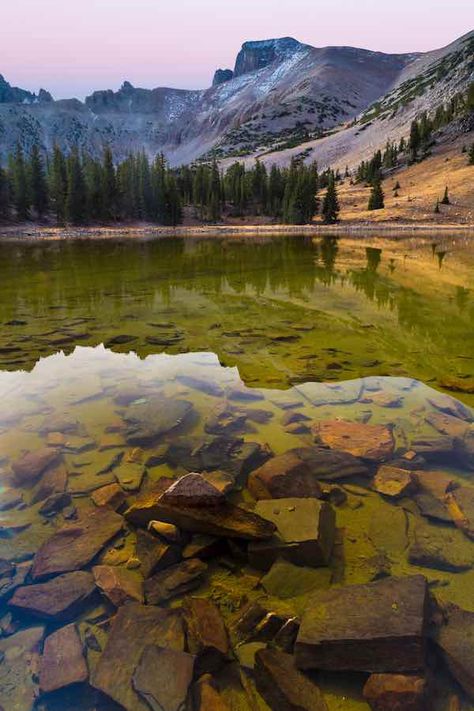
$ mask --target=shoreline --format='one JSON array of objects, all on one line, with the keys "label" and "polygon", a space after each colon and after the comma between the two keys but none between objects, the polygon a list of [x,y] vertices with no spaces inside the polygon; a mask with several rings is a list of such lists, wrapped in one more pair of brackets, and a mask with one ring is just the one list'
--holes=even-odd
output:
[{"label": "shoreline", "polygon": [[185,236],[201,236],[205,237],[220,236],[259,236],[284,234],[303,235],[339,234],[346,235],[365,233],[401,233],[405,235],[437,232],[441,233],[454,232],[465,234],[474,233],[474,224],[445,223],[441,224],[422,223],[364,222],[342,222],[335,225],[324,225],[320,223],[308,225],[262,224],[248,224],[182,225],[171,227],[149,224],[105,226],[69,227],[56,227],[32,225],[24,225],[0,227],[0,239],[12,239],[51,241],[57,240],[123,238],[151,238]]}]

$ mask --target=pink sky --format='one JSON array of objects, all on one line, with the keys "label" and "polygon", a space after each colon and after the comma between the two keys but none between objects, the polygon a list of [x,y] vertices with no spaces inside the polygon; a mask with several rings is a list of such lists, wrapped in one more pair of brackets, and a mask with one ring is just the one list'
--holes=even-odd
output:
[{"label": "pink sky", "polygon": [[124,79],[143,87],[172,86],[184,88],[203,88],[209,86],[215,67],[233,67],[236,54],[244,40],[289,36],[316,46],[349,45],[390,52],[424,51],[442,46],[474,28],[473,0],[399,0],[390,3],[383,0],[79,0],[6,0],[1,11],[0,38],[0,71],[10,83],[35,91],[41,86],[50,90],[56,98],[76,96],[82,98],[93,90],[103,88],[118,88]]}]

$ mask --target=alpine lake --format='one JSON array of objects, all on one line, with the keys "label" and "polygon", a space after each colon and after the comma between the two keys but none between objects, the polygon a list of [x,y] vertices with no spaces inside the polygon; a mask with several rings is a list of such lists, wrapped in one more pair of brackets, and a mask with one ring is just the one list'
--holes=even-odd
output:
[{"label": "alpine lake", "polygon": [[60,241],[4,240],[0,245],[0,706],[3,711],[368,711],[474,711],[474,242],[471,236],[436,234],[426,237],[282,236],[133,238]]}]

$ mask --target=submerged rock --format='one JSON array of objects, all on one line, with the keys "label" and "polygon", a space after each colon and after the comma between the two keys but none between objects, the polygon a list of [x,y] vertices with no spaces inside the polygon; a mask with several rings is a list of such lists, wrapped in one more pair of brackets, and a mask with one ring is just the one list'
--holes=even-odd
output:
[{"label": "submerged rock", "polygon": [[335,449],[329,449],[318,446],[313,447],[301,447],[290,450],[289,453],[294,453],[309,466],[314,477],[319,480],[324,481],[335,481],[342,479],[365,477],[369,476],[369,470],[365,462],[349,453]]},{"label": "submerged rock", "polygon": [[254,498],[259,499],[285,498],[292,497],[321,497],[321,487],[308,464],[301,459],[293,452],[289,452],[272,458],[250,474],[247,485]]},{"label": "submerged rock", "polygon": [[7,711],[29,711],[33,708],[38,691],[37,674],[40,656],[40,647],[45,631],[44,626],[36,626],[19,632],[5,639],[0,639],[0,657],[2,661],[0,665],[0,707]]},{"label": "submerged rock", "polygon": [[457,486],[450,474],[442,471],[434,471],[414,470],[413,477],[416,482],[418,491],[414,494],[414,499],[421,513],[428,518],[436,521],[447,522],[451,522],[451,517],[448,510],[446,497],[449,491]]},{"label": "submerged rock", "polygon": [[23,454],[20,458],[13,462],[11,466],[15,482],[20,486],[31,486],[43,473],[46,469],[58,460],[59,454],[56,449],[49,447],[44,447],[34,451],[30,451]]},{"label": "submerged rock", "polygon": [[148,605],[158,605],[174,597],[185,594],[197,588],[201,584],[204,574],[207,570],[207,565],[199,559],[189,559],[160,571],[150,578],[146,580],[144,584],[145,598]]},{"label": "submerged rock", "polygon": [[474,487],[470,487],[462,485],[450,492],[446,496],[446,505],[450,516],[457,527],[461,529],[466,536],[474,541]]},{"label": "submerged rock", "polygon": [[352,454],[353,456],[368,460],[381,462],[390,458],[394,451],[395,443],[392,431],[387,425],[373,425],[337,420],[327,420],[313,424],[313,432],[316,438],[323,444],[331,448]]},{"label": "submerged rock", "polygon": [[389,465],[382,465],[377,471],[373,481],[373,488],[379,493],[390,498],[397,498],[408,495],[414,491],[416,484],[412,476],[410,471]]},{"label": "submerged rock", "polygon": [[474,700],[474,668],[472,662],[474,658],[474,613],[451,605],[443,623],[438,630],[435,638],[438,647],[452,675],[470,698]]},{"label": "submerged rock", "polygon": [[166,568],[178,562],[181,558],[181,551],[177,546],[162,542],[157,537],[150,533],[140,530],[137,531],[136,555],[140,562],[140,569],[144,578],[148,578],[156,572]]},{"label": "submerged rock", "polygon": [[91,573],[82,571],[63,574],[47,582],[17,588],[9,603],[10,607],[36,617],[49,620],[66,621],[73,619],[81,610],[88,601],[96,589],[94,579]]},{"label": "submerged rock", "polygon": [[193,695],[196,711],[232,711],[221,695],[214,687],[210,675],[206,674],[201,677],[195,686]]},{"label": "submerged rock", "polygon": [[146,647],[133,676],[133,686],[135,690],[146,702],[153,711],[182,711],[185,707],[193,677],[195,657],[183,651],[151,645]]},{"label": "submerged rock", "polygon": [[426,580],[422,575],[401,578],[388,578],[372,583],[342,587],[314,593],[303,615],[295,649],[296,665],[302,669],[317,669],[333,671],[388,672],[413,672],[423,669],[425,661],[425,638],[427,619],[428,588]]},{"label": "submerged rock", "polygon": [[[136,691],[132,683],[132,678],[146,648],[154,645],[182,652],[185,646],[184,631],[181,614],[175,610],[167,610],[152,606],[147,607],[136,603],[131,603],[120,608],[115,616],[105,648],[91,676],[91,684],[129,711],[149,711],[149,706]],[[155,668],[155,674],[159,673],[159,668]]]},{"label": "submerged rock", "polygon": [[[206,482],[201,485],[201,495],[206,490],[205,500],[209,500],[211,488],[218,493],[212,493],[211,499],[220,504],[207,506],[193,504],[203,499],[199,497],[188,497],[188,501],[193,503],[182,504],[178,501],[186,500],[186,496],[180,497],[171,496],[171,502],[167,497],[167,492],[162,493],[153,491],[138,498],[125,514],[126,518],[136,525],[145,527],[153,520],[158,520],[173,524],[185,531],[232,538],[241,538],[249,540],[258,540],[270,538],[275,530],[275,526],[255,513],[247,510],[225,501],[219,491]],[[174,486],[179,486],[179,482]]]},{"label": "submerged rock", "polygon": [[178,507],[214,507],[219,506],[226,501],[224,494],[214,486],[203,476],[197,473],[190,473],[180,478],[167,489],[164,492],[161,497],[161,503]]},{"label": "submerged rock", "polygon": [[274,500],[261,500],[256,504],[255,513],[274,524],[277,530],[274,536],[266,541],[254,542],[249,545],[249,561],[253,566],[267,571],[278,557],[282,558],[298,565],[316,567],[327,565],[331,556],[335,534],[335,512],[329,504],[313,498],[289,498]]},{"label": "submerged rock", "polygon": [[465,539],[461,531],[448,527],[434,526],[419,520],[414,531],[414,542],[407,553],[411,564],[442,570],[457,572],[469,569],[474,563],[474,545]]},{"label": "submerged rock", "polygon": [[255,659],[255,667],[254,671],[257,689],[271,709],[275,711],[327,711],[327,706],[319,687],[297,669],[294,664],[294,660],[292,656],[275,649],[263,649],[256,652]]},{"label": "submerged rock", "polygon": [[95,490],[91,495],[92,500],[96,506],[100,507],[104,506],[116,511],[125,503],[126,498],[125,493],[119,484],[110,484]]},{"label": "submerged rock", "polygon": [[76,683],[81,683],[87,681],[89,674],[81,640],[74,624],[72,624],[61,628],[47,637],[44,644],[44,648],[39,671],[40,689],[42,693],[49,693]]},{"label": "submerged rock", "polygon": [[34,491],[31,501],[35,503],[45,500],[52,496],[63,494],[66,490],[68,478],[68,471],[64,464],[61,462],[53,466],[49,466],[42,476]]},{"label": "submerged rock", "polygon": [[427,683],[425,677],[417,675],[383,674],[371,674],[364,687],[363,694],[372,711],[426,711]]},{"label": "submerged rock", "polygon": [[127,424],[126,437],[128,443],[133,446],[149,446],[161,436],[181,425],[193,409],[192,403],[185,400],[161,398],[152,401],[131,405],[126,411],[124,418]]},{"label": "submerged rock", "polygon": [[270,595],[283,599],[287,599],[306,594],[315,589],[327,589],[330,584],[332,571],[328,568],[313,568],[297,566],[284,560],[279,559],[272,566],[267,574],[262,578],[261,583],[266,592]]},{"label": "submerged rock", "polygon": [[52,575],[77,570],[88,564],[113,537],[119,533],[123,526],[123,518],[114,512],[105,508],[99,508],[86,513],[74,523],[66,525],[51,536],[39,549],[35,556],[31,573],[34,581]]},{"label": "submerged rock", "polygon": [[230,647],[228,635],[222,615],[216,605],[208,599],[191,597],[186,599],[183,606],[189,652],[196,656],[196,673],[198,677],[204,673],[215,673],[229,658]]},{"label": "submerged rock", "polygon": [[99,565],[93,567],[92,571],[94,576],[95,584],[110,601],[114,605],[118,607],[132,601],[137,602],[144,602],[143,589],[143,583],[137,575],[126,569],[116,566]]}]

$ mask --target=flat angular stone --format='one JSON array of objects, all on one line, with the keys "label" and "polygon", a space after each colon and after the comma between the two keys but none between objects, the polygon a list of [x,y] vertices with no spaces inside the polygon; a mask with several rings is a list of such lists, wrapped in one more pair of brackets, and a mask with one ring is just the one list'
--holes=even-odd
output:
[{"label": "flat angular stone", "polygon": [[152,711],[181,711],[185,708],[189,690],[192,682],[194,669],[194,656],[185,652],[153,645],[146,647],[133,676],[133,686],[136,692],[145,700]]},{"label": "flat angular stone", "polygon": [[377,471],[372,484],[374,490],[381,494],[390,498],[397,498],[408,495],[414,491],[416,485],[410,471],[389,465],[382,465]]},{"label": "flat angular stone", "polygon": [[466,570],[472,567],[474,563],[474,545],[468,541],[461,531],[445,526],[438,526],[430,525],[422,520],[416,523],[414,534],[414,542],[409,549],[408,556],[410,563],[415,565],[447,571],[458,572]]},{"label": "flat angular stone", "polygon": [[469,427],[469,423],[462,419],[448,414],[437,412],[432,412],[427,415],[425,419],[430,424],[440,433],[452,437],[458,437],[462,438],[465,434]]},{"label": "flat angular stone", "polygon": [[309,466],[294,453],[290,452],[272,458],[250,474],[247,485],[254,498],[259,499],[298,497],[312,497],[321,498],[321,487]]},{"label": "flat angular stone", "polygon": [[89,674],[81,640],[74,624],[72,624],[61,628],[47,637],[44,644],[44,648],[39,671],[40,687],[41,693],[49,693],[76,683],[82,683],[87,681]]},{"label": "flat angular stone", "polygon": [[195,534],[191,539],[187,545],[183,548],[182,555],[183,559],[195,558],[199,558],[203,560],[214,557],[227,551],[226,542],[220,538],[203,534]]},{"label": "flat angular stone", "polygon": [[145,598],[148,605],[158,605],[176,596],[185,594],[193,590],[199,586],[207,569],[207,565],[199,559],[190,559],[177,564],[157,573],[152,577],[146,580],[144,584]]},{"label": "flat angular stone", "polygon": [[264,649],[257,652],[255,656],[255,667],[254,671],[257,689],[272,711],[327,711],[327,706],[319,687],[295,667],[293,656],[275,649]]},{"label": "flat angular stone", "polygon": [[284,560],[279,559],[272,566],[269,571],[261,580],[261,584],[268,594],[282,599],[286,599],[308,594],[311,591],[318,589],[327,589],[330,584],[332,572],[329,568],[313,568],[297,566]]},{"label": "flat angular stone", "polygon": [[144,578],[148,578],[155,573],[179,562],[181,558],[181,550],[176,546],[165,543],[152,534],[138,529],[137,534],[136,555],[141,564],[140,569]]},{"label": "flat angular stone", "polygon": [[314,593],[303,615],[295,649],[296,665],[302,669],[317,669],[334,671],[387,672],[413,672],[423,669],[425,660],[425,638],[427,619],[428,595],[427,581],[422,575],[401,578],[388,578],[372,583],[342,587]]},{"label": "flat angular stone", "polygon": [[449,492],[457,486],[452,477],[449,473],[441,471],[415,470],[413,473],[413,478],[416,482],[418,491],[414,495],[415,502],[423,515],[430,519],[445,522],[449,522],[452,520],[448,510],[446,497]]},{"label": "flat angular stone", "polygon": [[137,575],[126,569],[116,566],[99,565],[93,567],[92,571],[96,585],[114,606],[118,607],[132,601],[135,602],[144,602],[143,589],[143,583]]},{"label": "flat angular stone", "polygon": [[135,404],[127,408],[124,418],[127,424],[126,436],[127,442],[133,446],[149,446],[161,436],[181,425],[194,408],[191,403],[185,400],[166,398],[161,398],[154,401]]},{"label": "flat angular stone", "polygon": [[179,507],[208,507],[219,506],[225,502],[225,497],[222,492],[212,485],[199,473],[190,473],[180,478],[165,491],[161,498],[162,503]]},{"label": "flat angular stone", "polygon": [[31,486],[47,468],[57,461],[59,457],[58,451],[50,447],[46,447],[24,453],[20,458],[13,462],[11,466],[15,482],[18,486]]},{"label": "flat angular stone", "polygon": [[474,700],[474,668],[473,664],[474,654],[474,613],[451,605],[451,609],[447,612],[446,619],[439,629],[436,638],[436,642],[452,675],[470,698]]},{"label": "flat angular stone", "polygon": [[338,420],[329,420],[315,423],[312,428],[315,436],[321,443],[333,449],[344,451],[366,460],[381,462],[387,460],[393,455],[395,444],[393,434],[390,428],[384,425],[374,425]]},{"label": "flat angular stone", "polygon": [[123,517],[105,508],[99,508],[88,512],[72,524],[66,525],[51,536],[39,549],[34,558],[31,575],[34,581],[52,575],[77,570],[88,564],[113,537],[119,533],[123,526]]},{"label": "flat angular stone", "polygon": [[31,500],[33,504],[42,501],[43,501],[54,495],[64,493],[67,487],[68,475],[67,469],[64,464],[61,462],[47,468],[36,487]]},{"label": "flat angular stone", "polygon": [[90,572],[78,571],[58,576],[47,582],[25,586],[17,588],[9,603],[10,607],[36,617],[49,620],[68,621],[74,618],[82,609],[95,591],[95,582]]},{"label": "flat angular stone", "polygon": [[165,523],[160,521],[151,521],[148,526],[148,530],[154,534],[158,535],[161,538],[171,543],[180,543],[183,537],[181,533],[177,527],[172,524]]},{"label": "flat angular stone", "polygon": [[455,442],[455,451],[462,465],[469,470],[474,470],[474,425],[470,425],[462,437],[457,438]]},{"label": "flat angular stone", "polygon": [[202,676],[196,684],[194,688],[193,698],[194,698],[196,711],[231,711],[230,707],[223,698],[221,694],[215,689],[212,683],[212,678],[207,674]]},{"label": "flat angular stone", "polygon": [[167,610],[152,606],[149,607],[133,603],[120,607],[114,619],[105,648],[91,676],[91,684],[129,711],[150,711],[149,706],[135,690],[132,683],[132,678],[144,651],[150,644],[182,652],[185,647],[184,631],[181,614],[175,610]]},{"label": "flat angular stone", "polygon": [[268,570],[278,557],[298,565],[313,567],[326,566],[330,560],[335,536],[335,512],[329,504],[313,498],[289,498],[274,500],[262,500],[256,503],[255,511],[258,515],[274,524],[277,530],[274,536],[267,541],[250,543],[248,551],[250,564],[259,569]]},{"label": "flat angular stone", "polygon": [[426,711],[427,683],[425,677],[417,675],[383,674],[371,674],[364,687],[363,694],[372,711]]},{"label": "flat angular stone", "polygon": [[119,484],[113,483],[97,489],[91,494],[91,498],[95,505],[99,507],[104,506],[116,511],[125,503],[126,497],[125,492]]},{"label": "flat angular stone", "polygon": [[204,427],[206,433],[220,435],[234,434],[244,429],[247,417],[245,412],[241,411],[237,408],[229,403],[224,402],[217,405],[206,420]]},{"label": "flat angular stone", "polygon": [[275,528],[273,524],[252,512],[225,501],[218,506],[200,507],[169,504],[163,498],[161,493],[152,491],[139,497],[125,513],[126,518],[136,525],[145,527],[153,520],[158,520],[173,524],[185,531],[232,538],[242,538],[248,540],[257,540],[269,538],[273,535]]},{"label": "flat angular stone", "polygon": [[461,529],[466,536],[474,541],[474,487],[470,487],[462,485],[450,492],[446,496],[446,505],[450,516],[457,527]]},{"label": "flat angular stone", "polygon": [[39,665],[41,643],[45,630],[44,626],[36,626],[21,631],[4,639],[0,639],[0,657],[3,661],[0,665],[0,707],[7,711],[32,711],[39,690],[35,674]]},{"label": "flat angular stone", "polygon": [[223,618],[217,606],[210,600],[203,598],[191,597],[186,599],[183,606],[189,652],[197,657],[196,664],[197,677],[204,673],[214,673],[229,659],[229,639]]},{"label": "flat angular stone", "polygon": [[312,447],[302,447],[289,450],[289,453],[294,453],[308,465],[316,479],[323,481],[336,481],[340,479],[363,477],[369,476],[369,470],[366,464],[360,459],[347,452],[318,446]]}]

